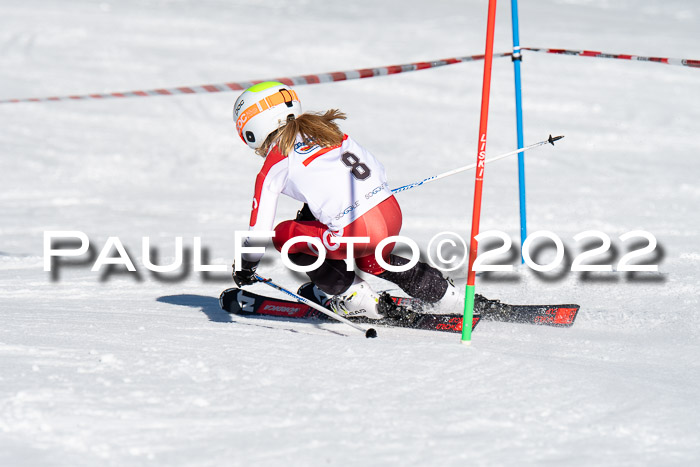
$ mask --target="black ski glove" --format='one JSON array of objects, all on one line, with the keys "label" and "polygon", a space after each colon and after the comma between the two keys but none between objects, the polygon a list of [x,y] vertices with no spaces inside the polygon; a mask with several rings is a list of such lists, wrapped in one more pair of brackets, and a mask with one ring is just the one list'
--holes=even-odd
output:
[{"label": "black ski glove", "polygon": [[258,281],[254,276],[259,262],[253,262],[242,260],[241,265],[241,269],[238,271],[236,271],[235,264],[232,266],[234,270],[232,275],[233,279],[237,286],[241,287],[246,285],[250,285]]}]

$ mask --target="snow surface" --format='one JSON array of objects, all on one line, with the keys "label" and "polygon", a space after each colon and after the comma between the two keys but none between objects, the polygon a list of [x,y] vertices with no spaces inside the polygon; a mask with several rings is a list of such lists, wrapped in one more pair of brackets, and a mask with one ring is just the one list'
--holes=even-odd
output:
[{"label": "snow surface", "polygon": [[[1,105],[0,114],[0,465],[696,465],[700,459],[699,329],[700,203],[700,70],[646,63],[526,53],[523,67],[526,144],[553,134],[567,135],[557,147],[537,149],[527,156],[529,230],[552,230],[564,240],[570,257],[581,251],[572,236],[594,228],[613,238],[613,264],[628,248],[617,236],[632,230],[644,229],[658,238],[657,254],[642,259],[660,261],[660,274],[536,274],[524,268],[505,278],[477,278],[477,292],[509,302],[577,302],[582,308],[575,327],[566,329],[484,322],[476,329],[472,347],[461,346],[458,335],[382,328],[377,339],[367,340],[342,325],[229,316],[218,308],[217,296],[231,284],[226,274],[155,277],[141,265],[141,237],[150,237],[163,263],[173,260],[176,236],[191,250],[194,236],[201,237],[211,264],[229,265],[233,257],[233,231],[246,228],[254,177],[261,163],[235,136],[230,113],[236,93],[101,101]],[[0,98],[64,95],[213,83],[370,67],[482,53],[487,0],[385,2],[132,0],[115,2],[25,0],[0,2]],[[483,61],[406,74],[297,88],[307,110],[340,107],[350,115],[343,128],[382,159],[394,187],[475,161]],[[693,0],[544,0],[520,3],[522,45],[700,59],[700,3]],[[474,174],[466,173],[398,195],[405,217],[403,233],[424,245],[441,229],[469,234]],[[119,237],[138,266],[139,274],[91,272],[91,261],[60,269],[57,279],[43,269],[43,232],[75,229],[89,235],[95,256],[111,236]],[[481,230],[499,229],[518,241],[517,169],[514,158],[487,166]],[[488,153],[495,155],[515,147],[512,65],[508,59],[494,62]],[[269,254],[260,271],[293,289],[303,278],[284,269],[277,254]],[[495,51],[508,51],[511,44],[509,2],[499,2]],[[299,206],[284,199],[277,218],[290,218]]]}]

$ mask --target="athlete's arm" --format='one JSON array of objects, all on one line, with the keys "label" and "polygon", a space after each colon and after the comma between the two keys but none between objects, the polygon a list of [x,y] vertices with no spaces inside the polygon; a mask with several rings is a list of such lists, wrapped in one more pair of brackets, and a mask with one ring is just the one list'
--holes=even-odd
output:
[{"label": "athlete's arm", "polygon": [[[278,199],[287,179],[288,171],[288,159],[274,149],[267,157],[262,169],[257,176],[249,226],[249,231],[271,231],[273,228]],[[263,253],[247,253],[242,253],[242,259],[250,263],[257,263],[262,257]],[[244,247],[253,246],[257,243],[255,238],[245,238]]]}]

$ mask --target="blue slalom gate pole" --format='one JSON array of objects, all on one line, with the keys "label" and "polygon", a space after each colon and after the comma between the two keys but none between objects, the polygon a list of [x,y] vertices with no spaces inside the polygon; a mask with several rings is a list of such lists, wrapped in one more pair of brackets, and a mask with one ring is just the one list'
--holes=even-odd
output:
[{"label": "blue slalom gate pole", "polygon": [[[518,148],[523,148],[524,144],[522,110],[521,79],[521,72],[520,67],[522,56],[519,41],[519,29],[517,0],[511,0],[512,21],[513,43],[513,53],[512,57],[514,68],[515,97],[516,105],[517,145]],[[519,194],[520,212],[520,232],[521,248],[527,236],[527,219],[526,210],[525,177],[524,152],[519,152],[518,157]],[[524,261],[521,256],[521,261]]]}]

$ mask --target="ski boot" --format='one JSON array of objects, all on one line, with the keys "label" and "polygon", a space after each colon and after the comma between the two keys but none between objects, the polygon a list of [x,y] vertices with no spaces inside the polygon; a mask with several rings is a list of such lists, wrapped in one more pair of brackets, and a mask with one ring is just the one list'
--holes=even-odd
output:
[{"label": "ski boot", "polygon": [[380,296],[372,290],[368,283],[358,277],[356,277],[352,284],[346,291],[331,298],[328,304],[331,310],[337,314],[346,317],[351,317],[362,316],[371,319],[380,319],[383,317],[378,311],[378,305]]},{"label": "ski boot", "polygon": [[[364,316],[370,319],[381,319],[383,316],[379,309],[380,295],[373,291],[368,284],[357,276],[350,287],[344,292],[335,296],[330,296],[317,287],[313,282],[308,282],[304,284],[298,289],[297,293],[303,297],[330,309],[341,316],[348,317]],[[387,306],[382,304],[381,309],[387,309]]]}]

